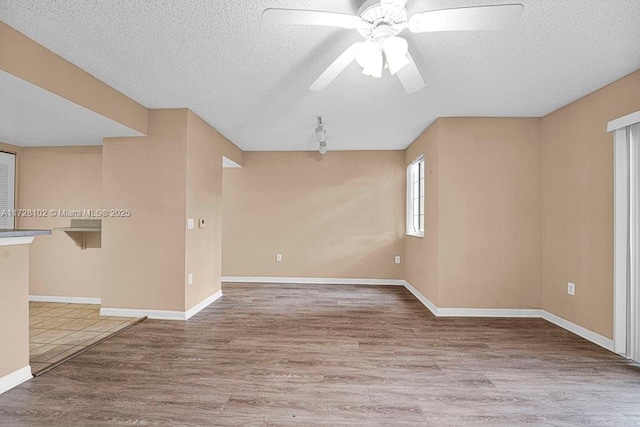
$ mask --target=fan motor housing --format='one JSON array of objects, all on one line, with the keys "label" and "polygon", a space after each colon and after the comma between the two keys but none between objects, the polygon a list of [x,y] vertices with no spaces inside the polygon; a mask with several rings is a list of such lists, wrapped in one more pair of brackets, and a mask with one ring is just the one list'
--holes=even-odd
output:
[{"label": "fan motor housing", "polygon": [[362,6],[358,12],[362,20],[361,24],[358,28],[359,33],[366,39],[375,40],[382,40],[397,35],[407,26],[408,18],[408,13],[405,7],[392,4],[383,4],[378,0],[368,0]]}]

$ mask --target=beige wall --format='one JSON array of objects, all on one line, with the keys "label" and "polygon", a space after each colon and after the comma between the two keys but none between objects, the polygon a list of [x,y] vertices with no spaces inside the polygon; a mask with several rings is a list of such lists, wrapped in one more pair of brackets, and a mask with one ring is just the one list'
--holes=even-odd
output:
[{"label": "beige wall", "polygon": [[[542,119],[543,165],[543,266],[542,305],[548,311],[609,338],[613,335],[613,135],[606,133],[606,122],[640,110],[640,71],[638,71],[547,116]],[[567,296],[567,282],[576,282],[576,296]]]},{"label": "beige wall", "polygon": [[16,146],[8,143],[0,142],[0,151],[3,151],[16,154],[17,153],[21,151],[21,147]]},{"label": "beige wall", "polygon": [[102,115],[145,134],[147,133],[148,112],[146,108],[45,48],[4,23],[0,21],[0,69]]},{"label": "beige wall", "polygon": [[103,149],[103,206],[109,209],[131,209],[133,215],[129,218],[108,218],[103,221],[102,246],[102,306],[109,308],[151,309],[185,311],[185,266],[187,122],[188,112],[185,108],[172,110],[151,110],[149,117],[149,136],[136,138],[105,138]]},{"label": "beige wall", "polygon": [[[65,147],[23,148],[21,155],[21,179],[20,206],[24,209],[64,210],[85,209],[98,209],[102,207],[102,147]],[[54,232],[49,236],[43,236],[35,240],[30,247],[30,295],[82,297],[100,298],[101,294],[101,250],[93,248],[82,250],[63,232]],[[50,215],[46,217],[30,218],[22,218],[21,226],[25,228],[40,229],[52,229],[56,227],[69,227],[70,217],[55,217]]]},{"label": "beige wall", "polygon": [[0,246],[0,326],[0,344],[2,348],[0,352],[0,378],[29,365],[29,339],[28,291],[29,271],[29,245],[16,245],[14,246]]},{"label": "beige wall", "polygon": [[[102,302],[104,307],[182,311],[189,309],[221,289],[221,234],[222,154],[242,165],[242,152],[195,114],[186,109],[169,110],[150,110],[149,136],[137,138],[105,138],[103,152],[103,204],[105,208],[132,209],[132,218],[110,218],[103,221],[102,261]],[[187,230],[187,218],[193,218],[196,222],[195,229]],[[188,273],[194,274],[194,285],[188,285]],[[198,228],[197,219],[205,219],[205,228]]]},{"label": "beige wall", "polygon": [[540,308],[541,264],[541,163],[540,120],[521,118],[440,118],[439,175],[439,259],[438,278],[439,282],[438,301],[442,307],[518,308]]},{"label": "beige wall", "polygon": [[[406,149],[405,164],[409,164],[420,155],[424,155],[425,161],[425,230],[423,238],[409,236],[405,236],[405,279],[436,305],[439,305],[438,286],[438,267],[439,229],[438,225],[439,205],[438,164],[438,155],[440,120],[436,122],[426,129],[421,136]],[[406,204],[406,198],[402,202]]]},{"label": "beige wall", "polygon": [[[188,120],[186,195],[186,218],[193,218],[196,223],[195,228],[186,232],[186,250],[185,257],[186,273],[194,274],[194,284],[185,286],[185,306],[187,310],[221,289],[221,254],[222,238],[221,234],[222,174],[222,165],[221,148],[226,140],[198,116],[189,111]],[[205,219],[205,228],[198,228],[198,219]]]},{"label": "beige wall", "polygon": [[[403,255],[405,179],[404,153],[400,151],[335,151],[322,156],[316,152],[245,152],[243,169],[225,169],[223,176],[223,276],[316,277],[403,279],[403,264],[394,264],[394,255]],[[283,262],[276,262],[276,253],[283,253]]]},{"label": "beige wall", "polygon": [[407,280],[439,307],[478,308],[540,308],[541,264],[541,164],[540,119],[486,118],[440,118],[407,149],[406,164],[420,154],[425,154],[426,164],[425,238],[406,237]]}]

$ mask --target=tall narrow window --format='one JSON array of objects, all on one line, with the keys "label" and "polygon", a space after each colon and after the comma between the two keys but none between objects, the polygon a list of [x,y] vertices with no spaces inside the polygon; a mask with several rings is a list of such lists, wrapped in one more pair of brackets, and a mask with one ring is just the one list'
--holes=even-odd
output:
[{"label": "tall narrow window", "polygon": [[407,226],[406,233],[413,236],[424,237],[424,223],[425,175],[425,170],[424,157],[420,156],[407,166]]},{"label": "tall narrow window", "polygon": [[13,214],[15,194],[15,156],[16,155],[4,152],[0,152],[0,229],[10,229],[14,228],[14,218]]}]

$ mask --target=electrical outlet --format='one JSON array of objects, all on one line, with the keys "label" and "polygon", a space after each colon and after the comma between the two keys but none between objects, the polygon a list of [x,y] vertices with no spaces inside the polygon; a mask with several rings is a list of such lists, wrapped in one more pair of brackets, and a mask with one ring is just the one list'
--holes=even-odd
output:
[{"label": "electrical outlet", "polygon": [[188,229],[191,230],[189,229],[194,229],[194,219],[190,218],[189,220],[188,218],[187,225]]},{"label": "electrical outlet", "polygon": [[277,254],[276,256],[276,260],[277,262],[281,262],[282,260],[282,254]]},{"label": "electrical outlet", "polygon": [[399,256],[395,256],[395,264],[400,264],[401,261],[401,257]]},{"label": "electrical outlet", "polygon": [[194,280],[193,279],[193,275],[194,274],[190,273],[188,275],[188,284],[191,285],[192,285]]},{"label": "electrical outlet", "polygon": [[574,296],[575,294],[575,289],[576,285],[574,283],[570,282],[568,282],[567,287],[567,293],[570,295]]}]

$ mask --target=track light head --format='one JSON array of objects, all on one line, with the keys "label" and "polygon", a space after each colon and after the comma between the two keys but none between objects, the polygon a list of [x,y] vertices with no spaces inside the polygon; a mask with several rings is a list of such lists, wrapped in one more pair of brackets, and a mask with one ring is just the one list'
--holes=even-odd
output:
[{"label": "track light head", "polygon": [[322,143],[326,141],[326,131],[325,131],[323,126],[321,125],[320,125],[315,129],[316,137],[319,143]]},{"label": "track light head", "polygon": [[318,124],[315,130],[316,137],[319,144],[319,150],[320,154],[324,155],[327,151],[326,132],[323,125],[321,116],[317,116],[317,122]]},{"label": "track light head", "polygon": [[322,155],[326,154],[327,150],[327,143],[325,142],[321,142],[319,145],[319,153]]}]

